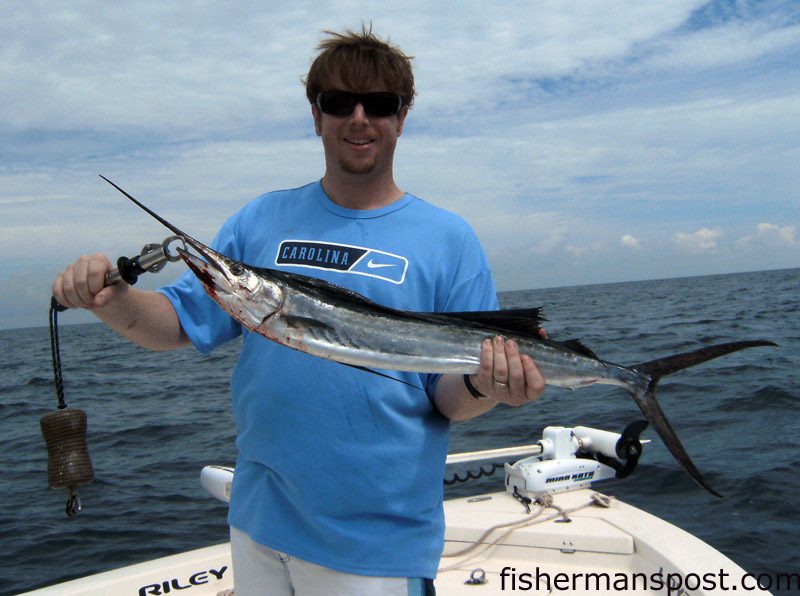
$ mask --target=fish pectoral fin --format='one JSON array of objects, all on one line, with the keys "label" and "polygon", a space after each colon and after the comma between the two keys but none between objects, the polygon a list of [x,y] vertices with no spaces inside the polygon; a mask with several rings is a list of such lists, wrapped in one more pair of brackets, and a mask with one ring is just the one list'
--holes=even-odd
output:
[{"label": "fish pectoral fin", "polygon": [[320,331],[330,332],[335,330],[334,328],[324,322],[308,317],[286,315],[281,316],[281,317],[287,326],[297,330]]},{"label": "fish pectoral fin", "polygon": [[419,385],[412,383],[408,382],[404,380],[390,375],[364,366],[352,364],[344,363],[339,363],[346,366],[369,373],[391,380],[401,383],[413,388],[425,391],[425,389]]},{"label": "fish pectoral fin", "polygon": [[540,308],[518,308],[489,311],[445,312],[437,314],[488,327],[514,335],[520,335],[537,337],[543,319]]}]

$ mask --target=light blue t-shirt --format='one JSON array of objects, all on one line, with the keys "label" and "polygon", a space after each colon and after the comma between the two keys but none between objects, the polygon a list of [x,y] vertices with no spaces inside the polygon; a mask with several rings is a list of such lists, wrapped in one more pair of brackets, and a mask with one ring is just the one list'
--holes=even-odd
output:
[{"label": "light blue t-shirt", "polygon": [[[203,353],[243,333],[243,350],[232,378],[233,413],[237,429],[238,454],[228,522],[266,546],[342,572],[380,576],[435,577],[442,546],[444,528],[442,484],[450,424],[431,404],[437,375],[389,372],[416,387],[295,351],[241,328],[210,299],[190,272],[161,291],[170,299],[190,340]],[[460,311],[497,309],[496,291],[485,257],[472,229],[460,218],[409,194],[389,206],[374,210],[349,210],[331,202],[318,182],[300,188],[261,195],[226,221],[212,245],[217,251],[248,264],[313,276],[348,288],[392,308],[422,311]]]}]

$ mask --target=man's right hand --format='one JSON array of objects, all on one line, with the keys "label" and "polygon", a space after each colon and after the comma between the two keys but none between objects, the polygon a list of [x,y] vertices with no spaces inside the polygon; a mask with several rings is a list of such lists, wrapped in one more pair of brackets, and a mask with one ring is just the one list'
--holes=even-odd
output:
[{"label": "man's right hand", "polygon": [[174,308],[165,295],[154,291],[139,291],[122,282],[105,286],[105,276],[114,268],[108,258],[101,254],[82,256],[58,275],[53,285],[52,292],[56,300],[65,307],[89,309],[102,321],[119,333],[140,346],[154,350],[167,350],[182,347],[189,343]]},{"label": "man's right hand", "polygon": [[82,255],[77,261],[70,265],[59,274],[54,282],[52,289],[53,295],[59,303],[68,308],[76,308],[93,309],[102,308],[128,291],[129,285],[123,282],[105,287],[105,277],[113,268],[112,264],[104,254]]}]

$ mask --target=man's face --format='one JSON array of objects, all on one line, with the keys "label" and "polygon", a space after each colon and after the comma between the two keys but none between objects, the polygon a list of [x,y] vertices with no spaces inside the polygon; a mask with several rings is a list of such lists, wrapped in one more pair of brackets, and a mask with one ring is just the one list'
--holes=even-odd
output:
[{"label": "man's face", "polygon": [[[339,116],[323,113],[316,104],[311,107],[317,133],[322,139],[326,157],[327,172],[337,171],[352,175],[382,174],[391,173],[395,146],[398,138],[402,132],[407,109],[404,105],[395,116],[378,117],[367,114],[362,104],[358,103],[351,114],[344,116]],[[374,89],[371,91],[382,91],[382,89]]]}]

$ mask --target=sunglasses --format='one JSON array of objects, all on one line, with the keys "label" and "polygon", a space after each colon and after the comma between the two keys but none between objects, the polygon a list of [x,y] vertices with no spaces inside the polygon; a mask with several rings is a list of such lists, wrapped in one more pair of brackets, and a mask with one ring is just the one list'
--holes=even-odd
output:
[{"label": "sunglasses", "polygon": [[355,93],[341,91],[327,91],[318,93],[316,100],[317,107],[325,114],[342,117],[351,115],[357,104],[361,104],[366,114],[373,117],[388,117],[396,115],[401,109],[403,103],[401,95],[389,92]]}]

